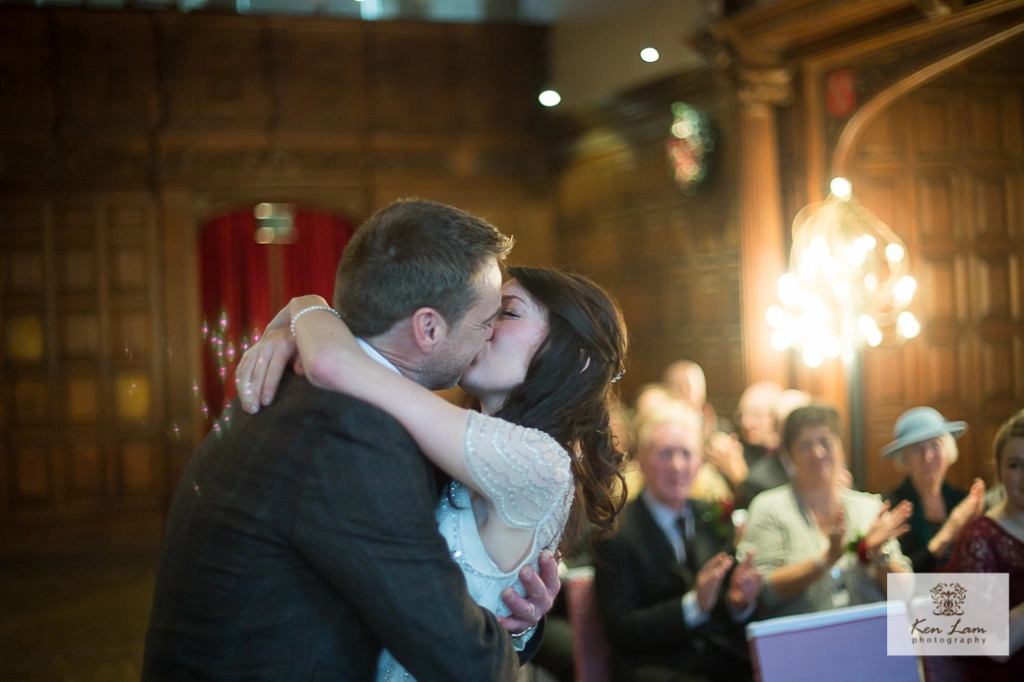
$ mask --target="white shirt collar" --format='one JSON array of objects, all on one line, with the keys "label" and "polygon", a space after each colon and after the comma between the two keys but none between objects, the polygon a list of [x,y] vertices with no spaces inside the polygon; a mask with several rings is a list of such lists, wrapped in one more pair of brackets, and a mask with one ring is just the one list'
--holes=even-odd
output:
[{"label": "white shirt collar", "polygon": [[676,512],[671,508],[657,501],[646,487],[639,494],[650,511],[654,520],[674,549],[677,559],[681,562],[685,561],[686,554],[685,543],[682,532],[677,522],[681,518],[685,519],[689,534],[694,532],[692,508],[689,501],[681,512]]},{"label": "white shirt collar", "polygon": [[363,339],[357,338],[356,340],[367,354],[374,360],[395,372],[401,374],[400,370],[395,365]]},{"label": "white shirt collar", "polygon": [[661,528],[671,534],[675,534],[677,531],[676,520],[682,516],[687,516],[691,514],[689,501],[681,512],[677,512],[665,505],[657,501],[645,486],[640,494],[656,522]]}]

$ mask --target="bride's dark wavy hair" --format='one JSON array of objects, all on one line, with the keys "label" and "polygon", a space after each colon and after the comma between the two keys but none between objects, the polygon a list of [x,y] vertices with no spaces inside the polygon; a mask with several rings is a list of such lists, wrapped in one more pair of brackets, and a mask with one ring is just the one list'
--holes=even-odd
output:
[{"label": "bride's dark wavy hair", "polygon": [[621,469],[623,458],[610,427],[610,410],[614,403],[613,382],[624,371],[627,346],[627,333],[620,307],[614,299],[593,281],[579,274],[543,268],[509,267],[507,273],[548,310],[548,333],[531,360],[523,383],[511,391],[502,407],[493,415],[516,424],[544,431],[560,443],[571,455],[576,494],[560,547],[564,555],[575,549],[585,515],[592,526],[592,537],[599,538],[612,533],[616,527],[616,518],[625,503],[627,491]]}]

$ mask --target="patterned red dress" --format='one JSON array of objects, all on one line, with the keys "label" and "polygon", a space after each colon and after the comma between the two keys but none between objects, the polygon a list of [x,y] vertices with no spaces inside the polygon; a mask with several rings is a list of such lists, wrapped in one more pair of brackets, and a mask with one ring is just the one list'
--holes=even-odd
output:
[{"label": "patterned red dress", "polygon": [[[1011,535],[997,523],[985,515],[966,524],[957,537],[950,559],[944,570],[951,572],[976,573],[1009,573],[1009,584],[1010,608],[1024,601],[1024,542]],[[970,681],[989,682],[1012,681],[1017,682],[1024,678],[1024,648],[1004,663],[998,663],[986,657],[963,658],[965,678]]]}]

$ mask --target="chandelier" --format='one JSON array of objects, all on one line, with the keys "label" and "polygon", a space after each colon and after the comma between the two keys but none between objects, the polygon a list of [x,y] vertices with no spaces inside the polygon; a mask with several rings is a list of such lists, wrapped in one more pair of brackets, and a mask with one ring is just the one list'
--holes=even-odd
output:
[{"label": "chandelier", "polygon": [[906,247],[896,233],[853,198],[851,184],[845,178],[834,178],[830,184],[830,193],[824,201],[809,205],[799,212],[793,221],[793,240],[788,271],[779,278],[777,292],[779,303],[768,308],[767,319],[773,330],[770,343],[777,350],[798,349],[808,367],[817,367],[827,358],[841,357],[848,361],[855,349],[863,345],[875,347],[887,339],[899,342],[919,335],[921,325],[908,309],[916,290],[916,281],[910,275]]}]

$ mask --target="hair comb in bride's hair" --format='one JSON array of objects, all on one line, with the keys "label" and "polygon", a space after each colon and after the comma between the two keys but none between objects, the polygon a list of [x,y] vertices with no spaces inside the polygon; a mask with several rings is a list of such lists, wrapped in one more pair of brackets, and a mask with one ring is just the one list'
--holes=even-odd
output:
[{"label": "hair comb in bride's hair", "polygon": [[621,370],[611,379],[611,383],[615,383],[619,381],[625,373],[625,369]]}]

